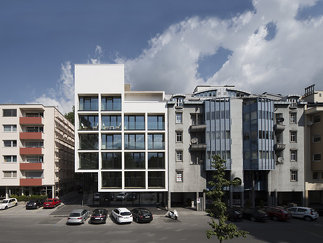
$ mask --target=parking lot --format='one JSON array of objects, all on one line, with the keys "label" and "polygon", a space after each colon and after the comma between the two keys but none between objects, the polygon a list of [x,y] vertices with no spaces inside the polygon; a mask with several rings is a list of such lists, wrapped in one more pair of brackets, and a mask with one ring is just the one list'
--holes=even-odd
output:
[{"label": "parking lot", "polygon": [[[82,207],[79,205],[62,205],[54,209],[46,209],[26,210],[23,204],[16,206],[16,207],[0,211],[0,229],[1,233],[0,242],[33,242],[41,240],[48,242],[153,242],[212,242],[206,239],[205,231],[210,229],[208,223],[212,219],[204,212],[198,212],[187,209],[178,208],[179,216],[179,220],[177,221],[164,217],[164,212],[157,209],[152,222],[148,224],[139,224],[134,222],[130,224],[118,225],[108,218],[106,224],[98,225],[90,225],[87,220],[84,225],[66,225],[66,215],[70,210]],[[268,242],[281,243],[286,242],[290,243],[301,242],[323,242],[323,218],[321,217],[316,221],[312,222],[296,219],[292,219],[287,222],[274,221],[268,220],[266,223],[254,222],[247,220],[235,223],[239,228],[250,232],[246,239],[234,239],[226,242]]]}]

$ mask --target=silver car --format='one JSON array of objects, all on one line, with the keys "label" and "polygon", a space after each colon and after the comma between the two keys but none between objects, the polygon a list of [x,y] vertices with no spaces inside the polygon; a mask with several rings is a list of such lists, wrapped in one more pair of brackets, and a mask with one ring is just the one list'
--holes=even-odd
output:
[{"label": "silver car", "polygon": [[306,207],[290,207],[292,208],[288,208],[288,212],[292,215],[290,216],[297,218],[301,218],[307,221],[311,221],[316,220],[319,216],[319,215],[314,209]]},{"label": "silver car", "polygon": [[66,224],[84,224],[84,223],[89,216],[89,211],[88,211],[84,209],[74,209],[70,214],[67,220]]}]

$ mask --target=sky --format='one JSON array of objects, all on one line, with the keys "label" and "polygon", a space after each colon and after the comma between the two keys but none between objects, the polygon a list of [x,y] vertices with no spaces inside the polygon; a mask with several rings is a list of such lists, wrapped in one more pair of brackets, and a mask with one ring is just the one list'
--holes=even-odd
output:
[{"label": "sky", "polygon": [[57,106],[63,114],[71,111],[74,101],[74,64],[102,64],[125,63],[125,82],[130,83],[133,90],[161,90],[168,94],[181,93],[191,93],[197,85],[233,85],[242,90],[253,93],[296,94],[303,95],[305,87],[314,84],[317,90],[323,90],[323,0],[169,0],[5,0],[0,0],[0,104],[12,103],[16,104],[35,103]]}]

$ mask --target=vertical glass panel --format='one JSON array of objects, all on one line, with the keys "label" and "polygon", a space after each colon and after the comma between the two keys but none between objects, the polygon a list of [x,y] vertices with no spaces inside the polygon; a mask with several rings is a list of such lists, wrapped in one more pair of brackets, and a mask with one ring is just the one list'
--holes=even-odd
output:
[{"label": "vertical glass panel", "polygon": [[102,169],[121,169],[121,153],[102,153]]},{"label": "vertical glass panel", "polygon": [[154,149],[159,150],[164,149],[164,134],[149,134],[148,137],[148,149]]},{"label": "vertical glass panel", "polygon": [[149,152],[151,153],[148,153],[148,168],[151,169],[165,169],[165,156],[163,152],[153,153]]},{"label": "vertical glass panel", "polygon": [[145,167],[145,153],[125,153],[125,169],[144,169]]},{"label": "vertical glass panel", "polygon": [[101,110],[114,111],[121,111],[121,99],[122,98],[118,97],[111,96],[101,97]]},{"label": "vertical glass panel", "polygon": [[98,149],[98,134],[79,134],[79,143],[80,149],[85,150],[94,150]]},{"label": "vertical glass panel", "polygon": [[145,188],[145,172],[141,172],[135,171],[137,172],[133,171],[135,172],[125,172],[125,188]]},{"label": "vertical glass panel", "polygon": [[125,134],[125,149],[130,150],[144,150],[145,148],[144,134]]},{"label": "vertical glass panel", "polygon": [[80,115],[79,118],[79,130],[98,130],[98,116],[96,115]]},{"label": "vertical glass panel", "polygon": [[98,169],[98,153],[79,153],[79,169]]},{"label": "vertical glass panel", "polygon": [[94,96],[93,97],[89,96],[85,96],[83,97],[79,97],[79,108],[80,110],[91,111],[97,111],[98,109],[98,98]]},{"label": "vertical glass panel", "polygon": [[104,130],[121,130],[121,116],[119,115],[108,115],[106,116],[102,116],[101,119],[102,125],[101,129]]},{"label": "vertical glass panel", "polygon": [[122,187],[122,173],[120,172],[102,172],[102,188],[118,188],[118,189]]},{"label": "vertical glass panel", "polygon": [[121,148],[121,134],[102,134],[102,144],[101,148],[104,149],[116,150],[120,150]]},{"label": "vertical glass panel", "polygon": [[163,171],[151,171],[149,172],[148,173],[148,187],[151,188],[165,188],[165,172]]}]

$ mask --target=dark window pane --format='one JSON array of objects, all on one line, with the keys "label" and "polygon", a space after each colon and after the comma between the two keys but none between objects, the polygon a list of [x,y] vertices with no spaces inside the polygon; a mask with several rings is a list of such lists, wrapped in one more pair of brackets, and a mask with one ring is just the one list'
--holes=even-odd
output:
[{"label": "dark window pane", "polygon": [[125,169],[144,169],[145,167],[145,153],[125,153]]},{"label": "dark window pane", "polygon": [[125,188],[145,188],[145,172],[125,172]]},{"label": "dark window pane", "polygon": [[152,172],[148,172],[148,187],[151,188],[165,188],[165,172],[163,171],[154,171]]},{"label": "dark window pane", "polygon": [[79,141],[80,149],[85,150],[93,150],[98,149],[98,134],[79,134]]},{"label": "dark window pane", "polygon": [[122,176],[121,172],[102,172],[102,188],[121,188],[122,186]]},{"label": "dark window pane", "polygon": [[164,153],[148,153],[148,168],[151,169],[164,169],[165,167],[165,157]]},{"label": "dark window pane", "polygon": [[121,153],[102,153],[102,169],[121,169]]},{"label": "dark window pane", "polygon": [[79,153],[79,169],[98,169],[98,153]]}]

